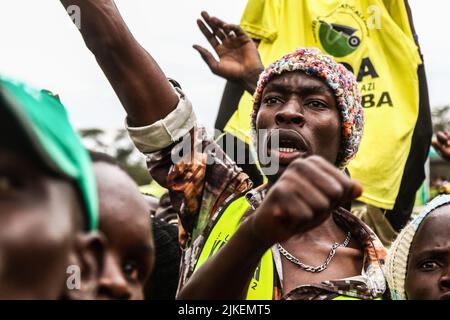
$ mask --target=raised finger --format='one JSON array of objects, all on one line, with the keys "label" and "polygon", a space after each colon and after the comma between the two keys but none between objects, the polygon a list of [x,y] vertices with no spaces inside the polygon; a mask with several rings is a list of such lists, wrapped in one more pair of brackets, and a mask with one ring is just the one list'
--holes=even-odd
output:
[{"label": "raised finger", "polygon": [[246,35],[245,31],[238,25],[232,24],[226,24],[223,28],[227,34],[232,31],[237,35],[235,36],[242,36]]},{"label": "raised finger", "polygon": [[193,48],[199,52],[202,58],[206,63],[209,67],[214,74],[217,70],[217,68],[218,62],[210,52],[206,49],[198,45],[193,45]]},{"label": "raised finger", "polygon": [[227,36],[223,28],[225,24],[223,21],[215,17],[209,17],[207,20],[205,17],[205,21],[207,24],[218,38],[222,41],[224,41],[225,40]]},{"label": "raised finger", "polygon": [[212,27],[219,28],[223,28],[226,24],[223,20],[219,19],[220,18],[210,16],[206,11],[203,11],[201,14],[202,17],[208,25],[212,28]]},{"label": "raised finger", "polygon": [[216,37],[215,36],[208,28],[202,20],[198,19],[197,22],[197,24],[202,33],[205,37],[207,40],[217,52],[216,47],[220,45],[220,44]]}]

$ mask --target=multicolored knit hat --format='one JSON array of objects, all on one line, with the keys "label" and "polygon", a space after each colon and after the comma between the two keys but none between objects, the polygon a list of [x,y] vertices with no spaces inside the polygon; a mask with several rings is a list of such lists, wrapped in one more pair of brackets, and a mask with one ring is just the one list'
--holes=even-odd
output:
[{"label": "multicolored knit hat", "polygon": [[427,204],[423,212],[411,221],[400,233],[391,246],[386,260],[385,269],[385,275],[390,289],[392,300],[406,300],[407,298],[405,290],[405,285],[407,273],[408,260],[412,243],[415,235],[420,226],[427,216],[436,209],[445,205],[450,204],[450,195],[443,195],[437,197]]},{"label": "multicolored knit hat", "polygon": [[357,82],[353,74],[349,71],[341,64],[336,62],[331,56],[322,54],[321,50],[314,48],[302,48],[284,56],[272,64],[261,73],[254,95],[254,106],[252,116],[252,128],[256,129],[256,117],[259,110],[264,89],[269,82],[276,76],[285,72],[302,71],[309,75],[317,77],[324,80],[333,91],[336,97],[337,107],[341,116],[342,131],[341,146],[337,159],[336,165],[341,169],[345,168],[348,163],[355,155],[359,147],[363,132],[364,121],[363,112],[360,95]]}]

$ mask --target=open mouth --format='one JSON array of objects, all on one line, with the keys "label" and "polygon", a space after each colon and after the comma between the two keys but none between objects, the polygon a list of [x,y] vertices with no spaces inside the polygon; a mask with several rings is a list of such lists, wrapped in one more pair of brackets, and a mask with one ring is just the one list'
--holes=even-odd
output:
[{"label": "open mouth", "polygon": [[310,148],[304,138],[297,132],[293,130],[278,129],[271,132],[268,141],[268,150],[269,156],[273,157],[277,157],[280,161],[280,163],[289,163],[296,158],[301,157],[306,157],[309,153]]}]

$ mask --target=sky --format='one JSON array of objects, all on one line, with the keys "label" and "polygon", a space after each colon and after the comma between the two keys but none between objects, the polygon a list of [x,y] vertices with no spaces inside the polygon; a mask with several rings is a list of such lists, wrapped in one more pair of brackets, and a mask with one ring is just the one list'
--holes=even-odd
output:
[{"label": "sky", "polygon": [[[125,114],[113,91],[91,53],[87,50],[81,37],[62,7],[58,0],[0,0],[0,74],[14,77],[59,94],[68,111],[73,124],[77,129],[86,128],[119,129],[123,128]],[[163,69],[166,75],[179,81],[192,102],[200,122],[212,130],[225,81],[211,73],[196,51],[191,47],[194,43],[209,47],[195,23],[202,9],[229,22],[238,23],[247,0],[166,0],[162,1],[142,0],[116,0],[117,5],[129,27],[142,46],[148,50]],[[450,104],[450,37],[446,30],[448,29],[447,16],[450,11],[450,1],[442,0],[410,0],[415,24],[425,61],[431,106]]]}]

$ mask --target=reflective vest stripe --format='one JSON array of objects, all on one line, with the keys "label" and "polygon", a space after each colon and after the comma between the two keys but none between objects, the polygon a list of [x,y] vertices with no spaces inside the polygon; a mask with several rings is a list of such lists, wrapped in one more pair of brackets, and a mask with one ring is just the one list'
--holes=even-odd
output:
[{"label": "reflective vest stripe", "polygon": [[[210,257],[216,253],[220,248],[226,244],[239,227],[243,217],[249,208],[249,205],[244,195],[232,201],[225,209],[213,228],[207,239],[194,269],[194,272]],[[247,293],[247,300],[272,300],[274,283],[274,274],[273,257],[270,248],[263,256],[251,280]]]}]

